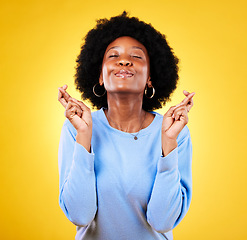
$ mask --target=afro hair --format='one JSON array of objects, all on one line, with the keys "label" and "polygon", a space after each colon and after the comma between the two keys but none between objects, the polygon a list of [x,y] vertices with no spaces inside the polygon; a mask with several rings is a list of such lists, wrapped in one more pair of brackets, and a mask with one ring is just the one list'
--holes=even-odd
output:
[{"label": "afro hair", "polygon": [[75,78],[76,89],[80,90],[82,99],[86,100],[90,100],[94,107],[98,109],[103,108],[101,107],[107,108],[107,96],[97,97],[93,92],[93,86],[99,82],[102,63],[105,51],[108,45],[116,39],[123,36],[128,36],[134,38],[146,47],[150,61],[150,75],[153,87],[155,88],[155,95],[151,98],[143,97],[143,109],[146,111],[151,111],[162,107],[170,98],[172,92],[176,89],[178,80],[178,59],[173,52],[172,48],[168,44],[165,36],[153,28],[152,25],[144,22],[135,17],[129,17],[125,10],[121,15],[113,17],[109,19],[103,19],[97,20],[96,26],[88,32],[85,38],[79,54],[76,61],[77,62]]}]

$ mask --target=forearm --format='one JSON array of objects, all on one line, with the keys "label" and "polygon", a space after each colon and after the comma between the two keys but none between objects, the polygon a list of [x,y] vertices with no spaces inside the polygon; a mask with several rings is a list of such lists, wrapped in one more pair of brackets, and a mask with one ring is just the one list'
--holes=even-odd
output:
[{"label": "forearm", "polygon": [[147,213],[147,219],[149,223],[156,231],[161,232],[166,232],[172,229],[176,220],[180,214],[181,210],[182,200],[182,195],[180,181],[180,175],[178,169],[178,149],[176,148],[166,157],[161,157],[157,167],[157,173],[153,188],[152,194],[150,200],[148,204]]},{"label": "forearm", "polygon": [[[96,201],[96,181],[95,179],[93,154],[88,153],[81,145],[76,143],[73,156],[73,161],[68,175],[60,189],[60,205],[69,219],[76,225],[85,226],[90,223],[94,217],[97,208]],[[66,161],[66,159],[63,160]]]},{"label": "forearm", "polygon": [[[160,158],[157,167],[157,173],[153,187],[152,193],[147,208],[147,219],[149,223],[156,231],[165,232],[170,230],[176,226],[183,218],[187,212],[191,201],[192,187],[192,174],[191,170],[192,164],[192,148],[190,136],[188,128],[186,126],[177,139],[177,147],[171,143],[163,144],[166,142],[162,142],[162,150],[171,152],[167,155]],[[176,148],[170,151],[174,146]]]},{"label": "forearm", "polygon": [[60,193],[59,199],[60,201],[60,205],[66,216],[74,223],[81,226],[86,225],[90,223],[94,217],[97,208],[96,201],[96,184],[94,168],[94,154],[89,152],[79,143],[75,142],[77,131],[71,124],[67,119],[63,126],[60,139],[58,156],[59,164],[59,171]]}]

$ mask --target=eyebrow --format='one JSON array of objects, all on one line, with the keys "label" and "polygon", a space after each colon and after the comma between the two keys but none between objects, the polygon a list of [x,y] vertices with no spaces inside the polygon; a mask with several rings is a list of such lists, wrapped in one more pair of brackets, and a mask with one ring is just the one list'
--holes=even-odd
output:
[{"label": "eyebrow", "polygon": [[[139,49],[143,51],[143,53],[145,53],[143,49],[142,48],[137,46],[133,46],[132,48],[137,49]],[[112,49],[119,48],[121,47],[119,46],[114,46],[109,49],[108,50],[106,53]]]}]

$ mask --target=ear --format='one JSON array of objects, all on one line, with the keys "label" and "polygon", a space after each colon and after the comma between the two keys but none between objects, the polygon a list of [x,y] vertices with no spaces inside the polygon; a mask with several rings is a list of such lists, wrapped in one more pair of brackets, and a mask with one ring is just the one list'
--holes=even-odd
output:
[{"label": "ear", "polygon": [[103,83],[103,78],[102,71],[101,71],[99,79],[99,84],[102,86],[104,82]]},{"label": "ear", "polygon": [[149,79],[151,79],[150,75],[147,80],[147,84],[150,89],[152,86],[152,81]]}]

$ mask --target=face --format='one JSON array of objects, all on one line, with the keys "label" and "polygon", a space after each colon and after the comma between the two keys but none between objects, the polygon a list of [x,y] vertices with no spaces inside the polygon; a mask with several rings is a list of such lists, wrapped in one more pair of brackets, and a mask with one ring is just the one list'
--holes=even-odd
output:
[{"label": "face", "polygon": [[105,52],[102,64],[102,68],[99,83],[103,84],[108,93],[136,93],[143,94],[146,84],[151,85],[150,76],[150,70],[149,59],[147,51],[145,47],[139,42],[133,38],[126,36],[115,39],[111,44],[109,44]]}]

